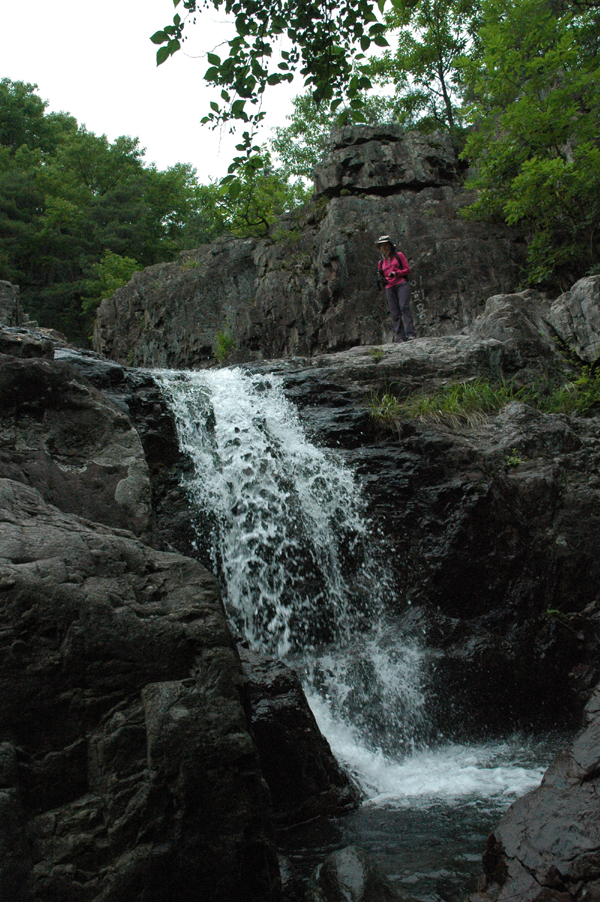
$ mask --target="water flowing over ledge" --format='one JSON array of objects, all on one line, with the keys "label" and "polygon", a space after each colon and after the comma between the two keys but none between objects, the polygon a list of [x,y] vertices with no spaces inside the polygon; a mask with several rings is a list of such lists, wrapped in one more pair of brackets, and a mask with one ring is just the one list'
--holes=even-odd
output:
[{"label": "water flowing over ledge", "polygon": [[308,439],[295,407],[285,398],[278,376],[252,375],[236,368],[196,372],[155,371],[154,375],[175,416],[181,446],[194,464],[185,486],[195,506],[198,546],[219,579],[233,630],[253,649],[283,658],[302,675],[310,704],[336,755],[354,775],[370,805],[424,805],[496,798],[500,811],[514,798],[539,784],[542,773],[539,747],[518,740],[469,746],[435,744],[427,724],[427,675],[430,659],[418,637],[399,632],[390,613],[394,586],[385,564],[385,538],[367,517],[365,501],[355,475],[334,452],[322,450]]}]

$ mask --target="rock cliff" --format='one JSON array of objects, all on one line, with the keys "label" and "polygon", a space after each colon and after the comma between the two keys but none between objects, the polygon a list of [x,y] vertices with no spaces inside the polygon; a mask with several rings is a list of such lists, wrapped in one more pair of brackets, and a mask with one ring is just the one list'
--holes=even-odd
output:
[{"label": "rock cliff", "polygon": [[303,213],[282,217],[265,240],[224,238],[196,251],[184,253],[180,262],[155,266],[134,275],[130,283],[100,305],[94,336],[94,349],[123,364],[197,368],[210,362],[219,332],[231,333],[240,359],[310,355],[389,340],[393,334],[385,302],[376,285],[377,239],[383,232],[393,236],[410,261],[412,300],[419,336],[453,334],[469,328],[491,294],[516,289],[525,248],[518,234],[500,226],[467,221],[460,213],[474,198],[462,186],[458,164],[448,139],[442,135],[405,134],[394,127],[352,127],[333,132],[330,157],[315,171],[317,195]]}]

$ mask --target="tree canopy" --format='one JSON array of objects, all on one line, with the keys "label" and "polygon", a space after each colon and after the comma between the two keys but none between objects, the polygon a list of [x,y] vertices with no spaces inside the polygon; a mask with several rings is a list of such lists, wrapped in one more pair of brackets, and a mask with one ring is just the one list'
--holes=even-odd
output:
[{"label": "tree canopy", "polygon": [[[386,46],[385,25],[377,20],[375,0],[271,0],[203,0],[174,0],[174,7],[181,7],[183,17],[176,13],[171,24],[156,32],[150,40],[159,45],[156,62],[160,65],[180,49],[187,28],[208,5],[231,15],[234,35],[227,43],[228,55],[223,59],[215,53],[208,53],[209,67],[204,76],[207,82],[221,88],[220,102],[211,101],[211,111],[203,121],[216,123],[235,119],[256,125],[265,115],[258,104],[267,86],[291,81],[297,71],[317,103],[328,102],[335,108],[345,101],[351,106],[361,107],[360,92],[370,87],[369,77],[361,70],[364,54],[372,45]],[[283,38],[288,49],[278,49]],[[386,0],[378,0],[381,7]]]},{"label": "tree canopy", "polygon": [[394,0],[385,17],[386,27],[397,34],[396,46],[370,62],[365,69],[375,83],[393,90],[397,118],[407,127],[417,127],[423,131],[441,128],[454,132],[462,123],[462,96],[464,87],[460,63],[474,46],[481,9],[481,0]]},{"label": "tree canopy", "polygon": [[477,52],[463,61],[463,75],[469,86],[471,101],[465,114],[471,126],[464,155],[474,166],[471,183],[481,194],[469,213],[475,217],[500,217],[524,228],[529,247],[528,281],[564,287],[600,262],[598,231],[600,223],[600,16],[597,6],[556,3],[552,0],[485,0]]}]

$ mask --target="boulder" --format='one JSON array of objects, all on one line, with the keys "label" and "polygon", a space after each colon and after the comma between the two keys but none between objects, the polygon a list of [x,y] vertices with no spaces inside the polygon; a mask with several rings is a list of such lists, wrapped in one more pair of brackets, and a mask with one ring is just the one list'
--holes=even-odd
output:
[{"label": "boulder", "polygon": [[359,800],[359,794],[333,755],[327,741],[320,732],[313,714],[309,707],[297,674],[282,663],[245,649],[239,649],[246,680],[245,687],[249,718],[258,750],[262,772],[270,789],[275,818],[281,824],[299,823],[320,815],[335,815],[356,807]]},{"label": "boulder", "polygon": [[408,897],[396,890],[389,881],[380,871],[373,857],[363,850],[355,846],[350,846],[331,854],[316,869],[311,879],[307,894],[307,902],[400,902]]},{"label": "boulder", "polygon": [[519,293],[507,295],[496,295],[488,299],[483,312],[473,325],[472,334],[485,339],[495,339],[514,350],[523,369],[528,369],[527,376],[545,375],[549,367],[560,368],[561,360],[552,334],[548,325],[549,301],[537,291],[530,289]]},{"label": "boulder", "polygon": [[40,357],[52,359],[54,355],[54,344],[48,337],[38,331],[33,331],[23,327],[13,328],[0,328],[0,354],[21,358],[31,358]]},{"label": "boulder", "polygon": [[587,707],[587,724],[571,745],[555,761],[546,772],[540,787],[514,803],[489,838],[483,858],[484,874],[480,882],[480,892],[469,896],[469,902],[580,902],[600,899],[600,795],[600,690],[596,689]]},{"label": "boulder", "polygon": [[581,279],[568,291],[563,294],[552,304],[547,320],[563,341],[583,360],[589,363],[594,363],[600,355],[600,274]]},{"label": "boulder", "polygon": [[0,806],[2,810],[0,881],[4,901],[45,902],[56,899],[156,902],[195,900],[261,902],[279,899],[279,869],[269,833],[270,802],[240,698],[243,677],[213,577],[198,563],[179,555],[154,551],[127,532],[92,523],[49,506],[35,489],[7,479],[0,479],[1,634],[0,639]]}]

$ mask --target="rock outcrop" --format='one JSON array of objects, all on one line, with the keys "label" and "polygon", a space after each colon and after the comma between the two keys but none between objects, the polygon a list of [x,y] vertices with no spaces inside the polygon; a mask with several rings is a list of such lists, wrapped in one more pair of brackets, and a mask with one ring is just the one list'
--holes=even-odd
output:
[{"label": "rock outcrop", "polygon": [[278,898],[278,867],[269,835],[269,799],[240,699],[241,671],[213,578],[197,563],[181,556],[152,550],[126,531],[119,531],[64,513],[44,502],[37,490],[4,478],[0,482],[0,560],[2,564],[0,679],[0,810],[2,814],[1,898],[20,900],[91,899],[97,900],[152,899],[269,900]]},{"label": "rock outcrop", "polygon": [[15,327],[21,325],[26,319],[19,302],[19,287],[7,281],[0,281],[0,326],[4,326]]},{"label": "rock outcrop", "polygon": [[379,128],[353,127],[335,132],[330,156],[316,171],[319,195],[301,214],[284,216],[264,239],[223,238],[197,250],[184,253],[180,262],[157,265],[134,275],[130,283],[100,304],[94,336],[94,349],[120,363],[139,366],[200,367],[212,362],[218,333],[230,334],[236,342],[236,360],[316,354],[391,340],[392,330],[385,300],[376,285],[377,239],[383,232],[394,236],[411,264],[412,302],[419,336],[454,334],[469,329],[491,294],[516,290],[525,248],[517,233],[497,225],[467,221],[460,213],[475,197],[462,186],[457,161],[448,140],[440,135],[406,135],[394,126]]},{"label": "rock outcrop", "polygon": [[599,863],[600,833],[600,689],[596,689],[586,709],[587,725],[570,746],[556,760],[547,771],[540,787],[514,803],[489,838],[483,858],[484,871],[479,892],[468,897],[470,902],[592,902],[600,897],[600,870]]},{"label": "rock outcrop", "polygon": [[[0,447],[0,475],[23,483],[39,490],[46,501],[55,505],[65,512],[77,514],[110,526],[129,528],[139,535],[147,535],[150,526],[151,500],[149,473],[140,439],[126,414],[91,385],[65,362],[29,357],[23,360],[0,354],[0,424],[2,439]],[[48,349],[44,345],[40,350],[45,354]]]},{"label": "rock outcrop", "polygon": [[344,191],[372,193],[383,195],[397,193],[401,190],[421,190],[425,188],[456,184],[458,180],[458,161],[449,135],[441,132],[429,136],[418,132],[406,133],[401,126],[393,123],[379,126],[333,128],[330,139],[330,152],[326,159],[317,165],[314,171],[315,195],[339,196]]}]

